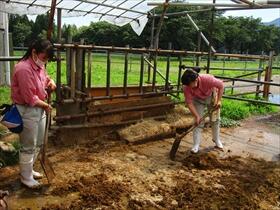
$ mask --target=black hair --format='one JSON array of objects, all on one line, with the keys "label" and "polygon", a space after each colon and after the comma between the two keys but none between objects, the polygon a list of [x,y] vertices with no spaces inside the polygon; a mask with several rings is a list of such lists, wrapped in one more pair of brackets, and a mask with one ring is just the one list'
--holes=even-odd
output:
[{"label": "black hair", "polygon": [[54,49],[53,45],[49,40],[45,39],[40,39],[35,41],[29,46],[29,47],[27,51],[21,59],[22,60],[27,60],[32,54],[32,50],[35,49],[36,53],[46,53],[49,60],[53,59],[54,55]]},{"label": "black hair", "polygon": [[183,74],[181,78],[181,81],[183,85],[189,85],[189,84],[197,79],[199,75],[200,69],[199,67],[195,67],[191,68],[188,68]]}]

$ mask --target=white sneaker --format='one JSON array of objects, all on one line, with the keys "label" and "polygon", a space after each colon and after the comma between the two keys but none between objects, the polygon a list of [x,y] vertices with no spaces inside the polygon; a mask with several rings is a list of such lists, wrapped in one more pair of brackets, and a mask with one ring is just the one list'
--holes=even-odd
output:
[{"label": "white sneaker", "polygon": [[42,179],[43,177],[44,176],[40,173],[33,170],[32,171],[32,172],[34,179]]}]

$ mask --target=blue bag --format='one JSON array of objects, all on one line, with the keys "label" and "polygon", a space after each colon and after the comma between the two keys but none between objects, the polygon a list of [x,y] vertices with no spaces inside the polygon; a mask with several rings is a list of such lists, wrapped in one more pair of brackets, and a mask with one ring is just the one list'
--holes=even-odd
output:
[{"label": "blue bag", "polygon": [[12,105],[4,104],[1,107],[0,105],[0,109],[4,109],[1,113],[1,114],[3,117],[0,122],[5,126],[12,132],[14,133],[18,133],[22,132],[23,128],[23,122],[20,114],[15,104]]}]

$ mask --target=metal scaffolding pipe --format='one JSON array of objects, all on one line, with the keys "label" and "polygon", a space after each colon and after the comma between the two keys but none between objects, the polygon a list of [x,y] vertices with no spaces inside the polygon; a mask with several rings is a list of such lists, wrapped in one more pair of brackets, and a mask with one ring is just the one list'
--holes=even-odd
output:
[{"label": "metal scaffolding pipe", "polygon": [[146,109],[155,108],[163,106],[172,106],[175,104],[172,102],[164,102],[166,103],[161,103],[149,105],[142,105],[131,107],[127,107],[123,108],[113,109],[105,111],[100,111],[89,113],[77,114],[71,115],[67,115],[54,117],[54,120],[57,121],[61,121],[74,119],[86,117],[91,117],[103,115],[112,114],[123,112],[141,110]]},{"label": "metal scaffolding pipe", "polygon": [[[88,45],[68,44],[60,44],[56,43],[53,45],[57,48],[62,48],[60,49],[69,48],[77,48],[86,49],[105,50],[103,51],[111,50],[109,51],[114,52],[118,51],[121,52],[140,53],[138,54],[145,53],[155,53],[163,55],[165,54],[169,54],[174,56],[181,55],[197,55],[204,56],[208,55],[208,52],[197,52],[193,51],[175,50],[167,50],[157,49],[137,48],[118,47],[108,46],[104,46]],[[235,54],[215,53],[213,53],[213,56],[220,56],[240,58],[257,59],[268,60],[270,56],[264,55],[253,55]]]},{"label": "metal scaffolding pipe", "polygon": [[[200,35],[207,45],[208,46],[210,46],[210,43],[203,33],[202,31],[201,33],[201,31],[197,25],[189,14],[186,14],[186,15],[192,24],[199,33],[200,31]],[[211,48],[212,52],[214,52],[215,54],[216,51],[213,47],[212,45]]]},{"label": "metal scaffolding pipe", "polygon": [[[172,2],[168,3],[170,7],[171,6],[196,6],[221,7],[231,7],[236,8],[234,7],[245,8],[253,9],[258,8],[276,8],[280,7],[280,3],[279,5],[277,1],[276,2],[275,4],[271,2],[269,3],[271,4],[259,4],[259,6],[255,4],[253,5],[243,4],[239,4],[221,3],[198,3],[182,2],[178,3],[176,2]],[[164,3],[155,2],[151,2],[147,4],[149,5],[147,6],[162,6],[163,4]]]}]

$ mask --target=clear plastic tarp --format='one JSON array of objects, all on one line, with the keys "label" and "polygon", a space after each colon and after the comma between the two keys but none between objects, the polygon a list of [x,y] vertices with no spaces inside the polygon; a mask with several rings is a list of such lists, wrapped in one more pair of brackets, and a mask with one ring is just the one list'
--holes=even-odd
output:
[{"label": "clear plastic tarp", "polygon": [[[87,16],[91,18],[93,22],[106,21],[115,25],[122,26],[126,24],[130,24],[134,31],[139,35],[140,35],[144,28],[148,20],[147,13],[156,6],[148,6],[147,2],[151,2],[146,0],[56,0],[56,8],[62,8],[62,17],[70,17]],[[37,15],[45,13],[49,11],[51,7],[52,0],[0,0],[0,11],[6,13],[24,15],[22,14],[33,15]],[[157,0],[152,2],[165,2],[163,1]]]},{"label": "clear plastic tarp", "polygon": [[[141,34],[148,20],[147,13],[157,5],[150,5],[147,3],[164,3],[166,0],[56,0],[56,8],[62,8],[62,17],[68,17],[89,16],[92,22],[105,21],[120,26],[127,24],[130,24],[134,31],[139,35]],[[0,0],[0,11],[3,12],[24,15],[22,14],[33,15],[44,14],[50,10],[52,0]],[[264,3],[268,1],[260,0],[251,0],[247,1],[233,0],[216,0],[216,4],[226,4],[222,6],[247,6],[249,5],[243,2],[257,3],[260,2]],[[171,0],[168,2],[174,2],[178,3],[182,2],[192,4],[209,4],[213,3],[213,0]]]}]

